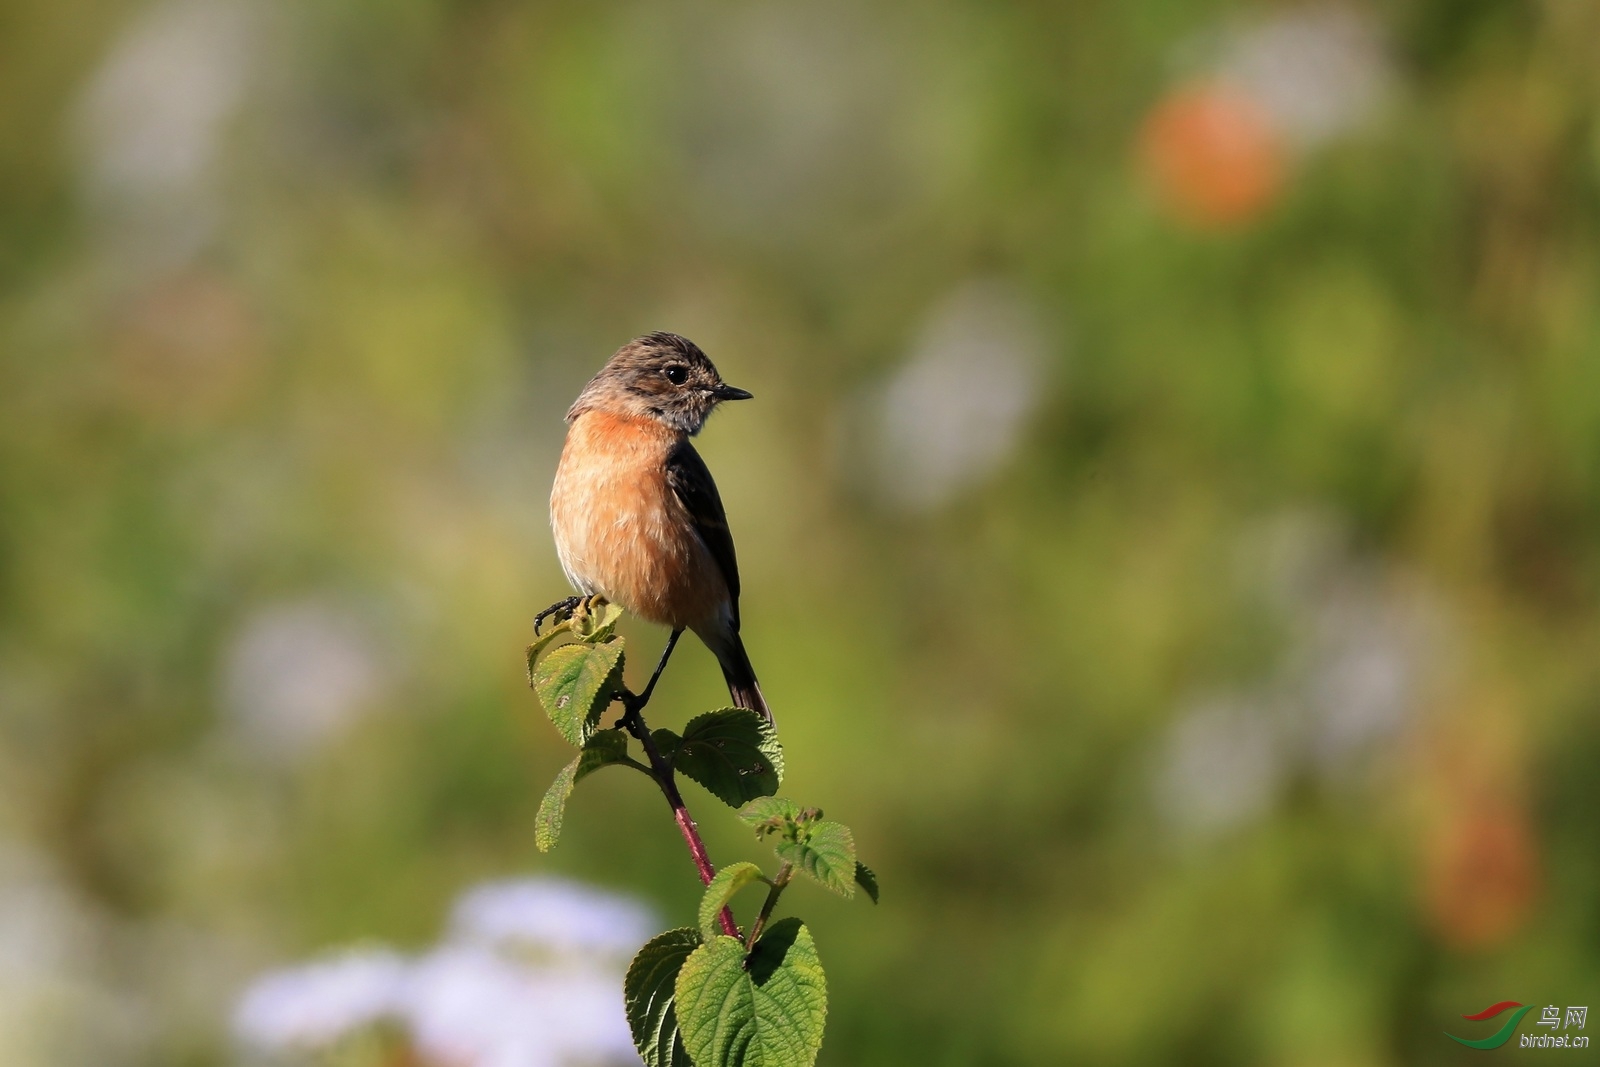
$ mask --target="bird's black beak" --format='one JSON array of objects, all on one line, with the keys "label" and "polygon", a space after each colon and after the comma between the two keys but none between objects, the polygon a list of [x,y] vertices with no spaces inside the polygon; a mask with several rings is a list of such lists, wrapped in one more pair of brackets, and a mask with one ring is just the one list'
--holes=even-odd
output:
[{"label": "bird's black beak", "polygon": [[727,401],[751,399],[754,395],[747,391],[725,384],[719,384],[711,391],[718,401]]}]

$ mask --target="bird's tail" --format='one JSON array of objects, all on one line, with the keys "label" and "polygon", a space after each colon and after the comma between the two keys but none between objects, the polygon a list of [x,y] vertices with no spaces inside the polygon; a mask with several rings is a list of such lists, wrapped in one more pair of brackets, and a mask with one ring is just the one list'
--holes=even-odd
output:
[{"label": "bird's tail", "polygon": [[724,674],[734,706],[755,710],[762,715],[769,723],[773,722],[773,716],[765,700],[738,632],[734,632],[717,642],[713,649]]}]

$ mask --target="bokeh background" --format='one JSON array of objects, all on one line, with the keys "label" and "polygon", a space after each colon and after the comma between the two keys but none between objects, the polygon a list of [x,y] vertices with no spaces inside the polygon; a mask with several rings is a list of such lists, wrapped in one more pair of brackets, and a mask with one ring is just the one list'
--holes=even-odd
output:
[{"label": "bokeh background", "polygon": [[[524,685],[532,612],[565,594],[544,510],[569,401],[613,348],[652,328],[688,334],[756,401],[720,412],[700,439],[739,538],[747,641],[783,730],[791,795],[851,824],[885,891],[881,908],[796,889],[831,980],[824,1064],[1431,1064],[1480,1059],[1441,1035],[1489,1003],[1600,1004],[1600,6],[1583,0],[1403,0],[1383,5],[901,2],[615,3],[407,0],[9,0],[0,17],[0,1049],[18,1067],[318,1062],[475,1067],[617,1061],[609,1045],[435,1054],[402,1027],[327,1047],[252,1041],[334,1034],[405,961],[433,960],[496,885],[540,916],[622,909],[580,948],[691,920],[698,884],[658,794],[620,771],[584,784],[552,855],[532,846],[538,797],[568,754]],[[695,644],[676,660],[650,712],[664,726],[724,702],[715,663]],[[717,862],[765,854],[707,793],[688,787]],[[271,1014],[260,981],[318,959],[308,1009]],[[628,623],[636,677],[665,635]]]}]

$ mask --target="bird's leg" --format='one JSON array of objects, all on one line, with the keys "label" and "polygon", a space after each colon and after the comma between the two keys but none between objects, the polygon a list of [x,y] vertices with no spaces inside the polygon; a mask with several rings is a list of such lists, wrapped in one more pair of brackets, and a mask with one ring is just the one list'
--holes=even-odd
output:
[{"label": "bird's leg", "polygon": [[668,662],[676,644],[684,631],[681,627],[672,631],[657,665],[646,687],[637,695],[624,693],[623,700],[626,709],[624,718],[635,716],[648,702],[658,681]]},{"label": "bird's leg", "polygon": [[659,661],[646,687],[639,696],[638,700],[641,707],[648,702],[660,676],[664,670],[677,643],[683,632],[683,628],[677,628],[671,632]]},{"label": "bird's leg", "polygon": [[579,596],[570,596],[553,604],[537,613],[534,619],[535,636],[539,634],[542,623],[546,618],[563,613],[570,615],[586,599]]}]

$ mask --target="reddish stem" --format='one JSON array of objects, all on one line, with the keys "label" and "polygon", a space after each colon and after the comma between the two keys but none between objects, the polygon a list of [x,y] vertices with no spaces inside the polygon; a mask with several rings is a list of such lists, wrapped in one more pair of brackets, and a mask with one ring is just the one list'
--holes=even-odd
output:
[{"label": "reddish stem", "polygon": [[709,859],[703,843],[698,834],[697,826],[685,808],[674,808],[674,817],[687,843],[700,875],[703,884],[709,884],[714,877],[715,871]]},{"label": "reddish stem", "polygon": [[[702,883],[708,885],[714,877],[715,873],[696,825],[683,803],[681,796],[674,797],[677,791],[674,783],[668,797],[669,804],[673,805],[674,817],[697,867]],[[724,905],[719,917],[724,933],[737,939],[741,936],[730,909]]]},{"label": "reddish stem", "polygon": [[[676,822],[692,856],[703,884],[709,885],[716,874],[696,825],[676,785],[674,767],[662,757],[636,706],[629,708],[621,723],[641,744],[651,765],[651,776],[656,780],[672,810]],[[738,939],[741,935],[730,909],[724,905],[719,915],[720,925],[726,935]]]}]

